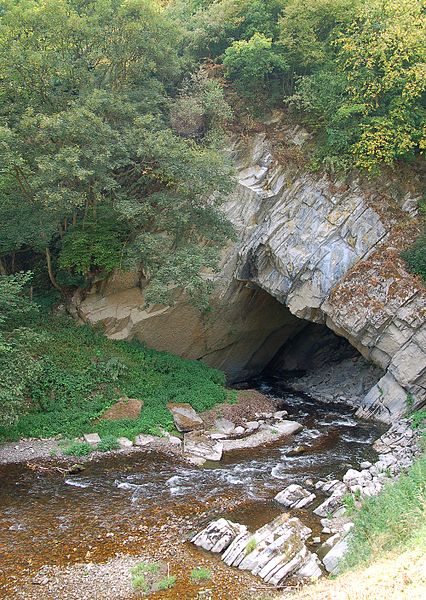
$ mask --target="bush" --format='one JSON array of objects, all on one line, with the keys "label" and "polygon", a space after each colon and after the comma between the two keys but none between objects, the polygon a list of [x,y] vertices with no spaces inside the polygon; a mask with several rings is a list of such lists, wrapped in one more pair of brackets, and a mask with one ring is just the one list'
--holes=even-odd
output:
[{"label": "bush", "polygon": [[410,248],[401,254],[402,257],[406,262],[410,271],[414,274],[419,275],[426,282],[426,233],[423,233],[414,243]]},{"label": "bush", "polygon": [[171,588],[175,585],[176,581],[176,577],[174,576],[167,576],[160,580],[155,588],[159,591],[166,590]]}]

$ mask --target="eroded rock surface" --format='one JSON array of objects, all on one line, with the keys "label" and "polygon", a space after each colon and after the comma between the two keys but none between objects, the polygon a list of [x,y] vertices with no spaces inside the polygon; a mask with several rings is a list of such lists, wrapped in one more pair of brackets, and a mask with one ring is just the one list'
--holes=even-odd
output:
[{"label": "eroded rock surface", "polygon": [[[281,348],[303,333],[308,321],[323,325],[343,337],[367,359],[382,370],[379,381],[366,381],[355,397],[360,416],[373,417],[389,422],[405,413],[408,393],[414,409],[426,401],[426,291],[420,280],[407,273],[399,251],[416,232],[415,213],[416,195],[396,181],[365,182],[353,177],[343,181],[301,170],[289,161],[285,163],[277,160],[266,134],[257,134],[234,145],[234,156],[238,171],[238,185],[223,209],[235,226],[239,241],[224,249],[221,273],[210,276],[215,288],[211,313],[203,315],[188,303],[184,294],[176,291],[175,305],[146,307],[144,301],[144,280],[137,274],[117,274],[103,287],[95,288],[84,298],[76,298],[74,304],[80,318],[93,324],[103,323],[107,334],[114,339],[141,339],[154,348],[173,352],[188,358],[196,358],[225,371],[231,381],[241,380],[260,372],[276,355]],[[302,145],[304,136],[293,139],[288,131],[289,144]],[[405,235],[400,223],[408,223],[409,235]]]}]

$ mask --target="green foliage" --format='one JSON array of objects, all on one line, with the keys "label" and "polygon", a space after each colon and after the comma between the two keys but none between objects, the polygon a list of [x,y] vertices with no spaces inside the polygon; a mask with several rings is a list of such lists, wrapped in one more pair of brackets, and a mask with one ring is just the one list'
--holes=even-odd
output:
[{"label": "green foliage", "polygon": [[146,593],[149,589],[149,587],[146,581],[146,579],[144,575],[133,575],[131,581],[133,589]]},{"label": "green foliage", "polygon": [[420,276],[426,282],[426,233],[424,233],[417,238],[412,246],[401,254],[402,258],[406,261],[410,272]]},{"label": "green foliage", "polygon": [[[117,438],[121,436],[133,438],[140,433],[158,433],[159,425],[167,430],[173,430],[173,421],[167,406],[168,402],[188,402],[198,411],[206,410],[227,400],[227,392],[224,387],[225,379],[223,373],[210,368],[198,361],[189,361],[173,355],[148,349],[139,342],[122,342],[109,340],[101,334],[86,326],[78,326],[70,318],[41,315],[40,320],[33,328],[35,339],[29,346],[29,355],[37,357],[37,377],[28,377],[22,381],[21,396],[29,399],[28,408],[16,424],[0,426],[0,439],[18,439],[24,437],[47,437],[61,434],[70,438],[78,437],[89,431],[97,432],[103,438],[110,436]],[[138,419],[110,421],[97,419],[122,395],[144,400],[144,407]],[[9,398],[12,386],[16,384],[14,379],[5,385],[5,398]],[[2,377],[8,376],[11,371],[10,363],[5,363]],[[26,364],[22,358],[22,368]]]},{"label": "green foliage", "polygon": [[164,591],[165,590],[170,589],[175,585],[176,581],[176,576],[166,576],[159,581],[156,586],[156,590],[160,591]]},{"label": "green foliage", "polygon": [[135,576],[148,573],[155,574],[159,573],[160,567],[159,563],[151,563],[143,561],[138,563],[130,569],[131,574]]},{"label": "green foliage", "polygon": [[259,88],[263,88],[266,82],[267,77],[275,70],[283,72],[287,70],[288,66],[283,56],[278,53],[273,47],[271,39],[262,34],[256,33],[248,40],[242,40],[234,42],[225,52],[223,61],[226,75],[235,82],[238,90],[245,95],[249,95]]},{"label": "green foliage", "polygon": [[[206,290],[200,270],[217,266],[219,249],[233,230],[217,208],[223,194],[230,189],[232,170],[219,136],[229,113],[220,84],[205,77],[198,80],[190,97],[201,106],[203,126],[196,136],[184,140],[173,128],[173,106],[178,114],[182,98],[173,98],[185,72],[181,49],[183,32],[159,0],[97,0],[83,4],[78,0],[29,0],[23,5],[15,0],[4,0],[0,17],[0,61],[2,73],[0,148],[2,175],[0,183],[0,220],[6,224],[6,233],[0,244],[0,256],[13,272],[16,252],[28,252],[44,258],[52,285],[57,288],[85,287],[123,266],[139,269],[152,284],[151,297],[171,302],[171,295],[165,292],[172,286],[188,287],[190,296],[197,303]],[[188,261],[193,261],[194,267],[188,270]]]},{"label": "green foliage", "polygon": [[107,452],[121,448],[117,440],[114,436],[109,435],[104,437],[103,437],[99,443],[97,444],[96,451]]},{"label": "green foliage", "polygon": [[75,441],[64,447],[62,450],[65,455],[76,456],[85,456],[91,453],[94,449],[89,443],[85,442],[81,442]]},{"label": "green foliage", "polygon": [[414,429],[425,430],[426,428],[426,409],[421,409],[417,411],[416,411],[412,414],[410,418],[411,420],[412,426]]},{"label": "green foliage", "polygon": [[348,552],[343,560],[339,571],[357,567],[379,556],[396,548],[400,549],[408,546],[412,538],[418,534],[421,529],[425,535],[426,479],[426,457],[422,456],[411,468],[407,474],[402,474],[397,481],[387,485],[378,496],[365,499],[354,520],[355,526],[351,533]]},{"label": "green foliage", "polygon": [[198,583],[211,579],[212,574],[211,570],[204,567],[198,567],[191,570],[191,578],[194,582]]},{"label": "green foliage", "polygon": [[246,555],[250,554],[256,547],[257,545],[257,540],[254,538],[250,538],[246,545],[245,552]]},{"label": "green foliage", "polygon": [[9,276],[0,275],[0,426],[11,424],[15,422],[26,401],[26,394],[28,386],[37,382],[42,373],[42,368],[39,360],[33,351],[34,345],[42,341],[43,334],[23,325],[30,325],[36,317],[38,306],[29,300],[28,289],[31,279],[31,273],[21,273]]}]

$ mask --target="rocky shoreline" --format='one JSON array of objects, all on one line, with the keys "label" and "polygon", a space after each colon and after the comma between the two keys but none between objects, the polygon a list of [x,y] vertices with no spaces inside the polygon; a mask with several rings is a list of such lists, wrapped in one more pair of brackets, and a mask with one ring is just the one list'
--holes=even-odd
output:
[{"label": "rocky shoreline", "polygon": [[[410,467],[421,452],[420,437],[412,428],[408,419],[403,419],[393,425],[372,445],[380,455],[376,463],[360,462],[360,470],[348,469],[341,481],[336,479],[311,482],[310,489],[306,489],[299,485],[291,484],[276,495],[275,499],[289,509],[306,508],[315,504],[316,496],[315,491],[320,491],[330,496],[314,508],[312,513],[321,518],[322,531],[319,537],[311,538],[312,530],[304,525],[300,519],[284,513],[268,524],[251,533],[244,525],[222,518],[212,522],[190,539],[193,544],[211,552],[220,554],[225,564],[247,570],[263,579],[267,583],[280,587],[289,577],[300,581],[318,579],[324,571],[334,575],[338,573],[339,563],[347,550],[351,530],[354,524],[351,520],[351,512],[347,509],[348,500],[358,507],[363,499],[378,494],[384,486]],[[315,551],[308,550],[308,546],[318,545]]]}]

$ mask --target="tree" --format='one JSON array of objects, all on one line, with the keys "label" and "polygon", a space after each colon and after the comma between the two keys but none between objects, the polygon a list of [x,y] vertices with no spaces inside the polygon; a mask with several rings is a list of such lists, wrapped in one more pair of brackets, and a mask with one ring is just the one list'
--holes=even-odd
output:
[{"label": "tree", "polygon": [[227,77],[234,81],[238,89],[242,94],[247,95],[253,94],[258,89],[263,88],[268,77],[275,69],[279,72],[285,72],[288,66],[283,56],[276,52],[275,48],[273,48],[272,39],[266,38],[263,34],[255,33],[248,41],[242,40],[234,42],[225,52],[223,61]]},{"label": "tree", "polygon": [[[11,253],[19,251],[24,258],[28,250],[44,258],[52,285],[60,289],[72,283],[88,285],[96,279],[107,276],[114,267],[131,263],[150,280],[172,259],[176,278],[184,285],[175,259],[185,252],[198,256],[198,268],[211,267],[211,256],[207,259],[206,247],[217,249],[231,232],[217,208],[221,195],[230,189],[232,170],[217,140],[221,124],[207,101],[225,104],[220,87],[213,82],[204,81],[204,107],[207,125],[196,140],[184,140],[170,126],[171,91],[181,82],[180,32],[160,2],[148,0],[93,0],[83,3],[78,0],[5,0],[1,17],[0,58],[2,77],[0,149],[3,184],[0,188],[0,219],[14,213],[13,221],[7,227],[6,240],[1,245],[3,271],[12,270]],[[182,273],[188,271],[182,258]]]}]

